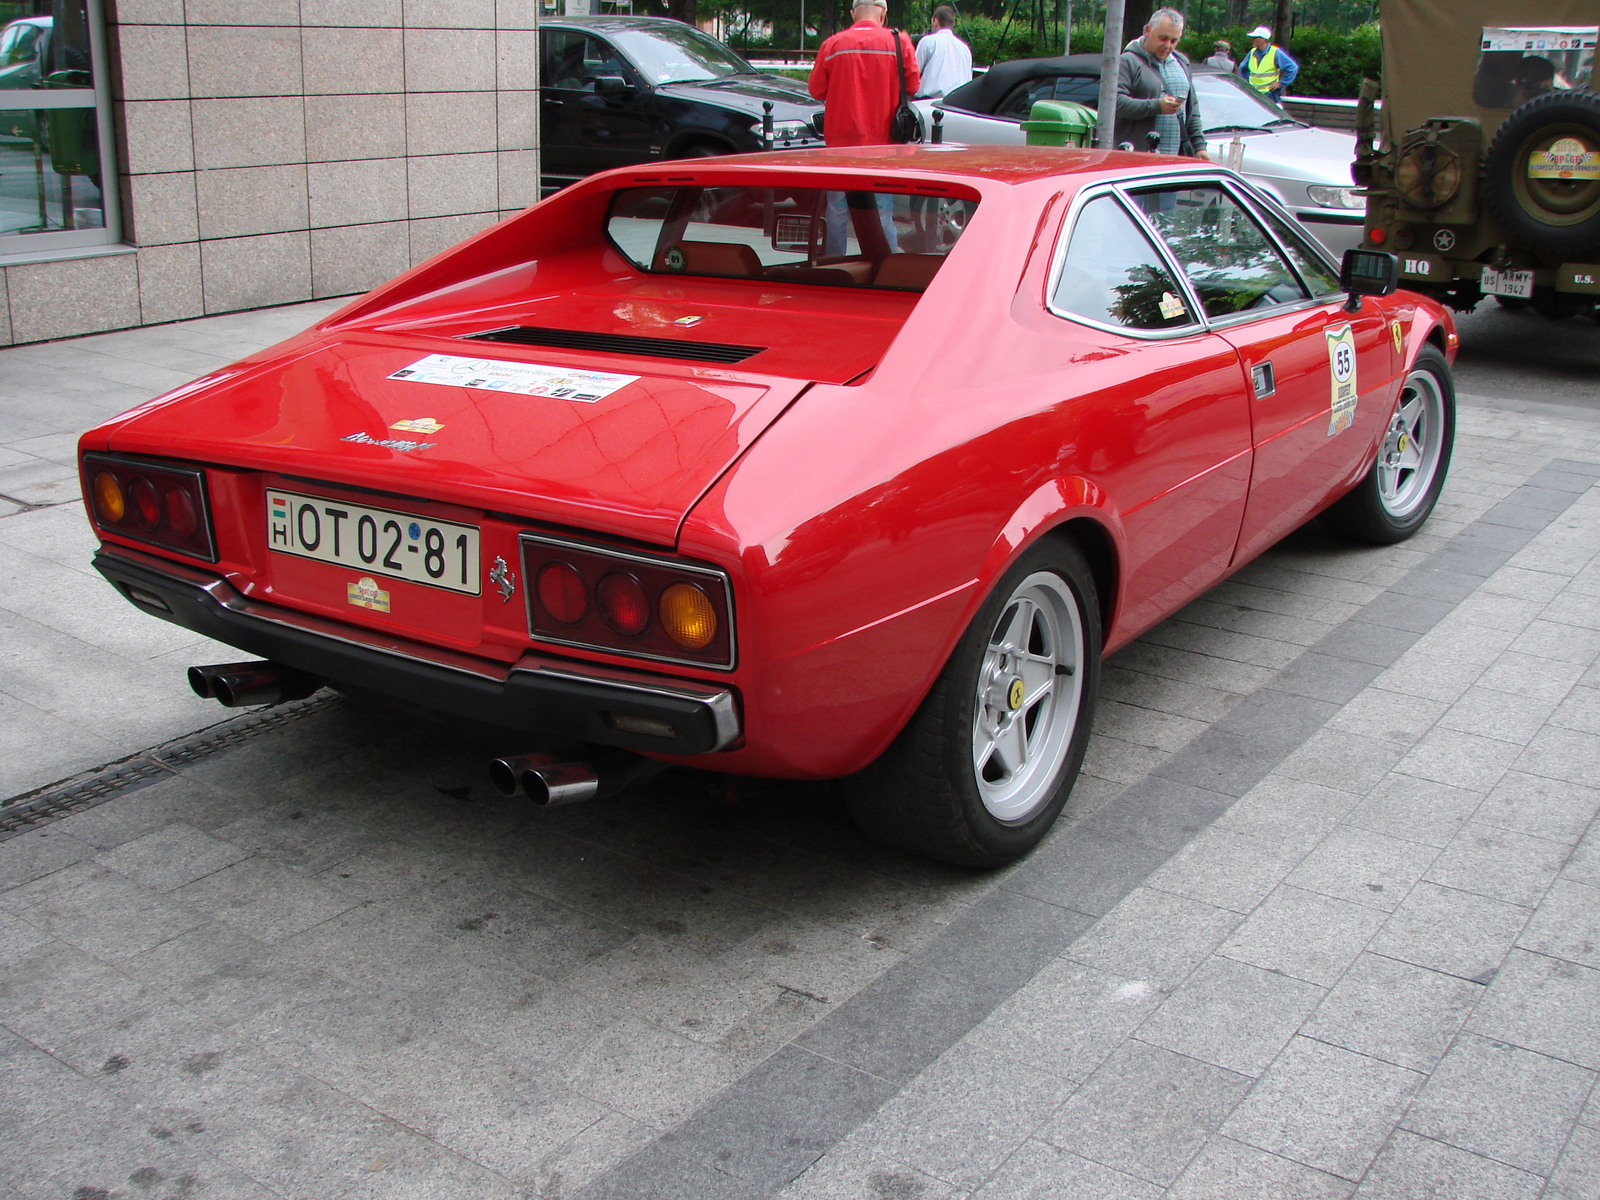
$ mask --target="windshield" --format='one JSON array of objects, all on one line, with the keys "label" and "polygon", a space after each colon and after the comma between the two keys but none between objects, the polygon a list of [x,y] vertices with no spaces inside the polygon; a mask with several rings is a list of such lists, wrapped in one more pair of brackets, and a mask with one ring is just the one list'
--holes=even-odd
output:
[{"label": "windshield", "polygon": [[1234,77],[1196,73],[1193,82],[1199,97],[1201,115],[1206,132],[1280,128],[1287,124],[1299,124],[1287,112],[1268,98]]},{"label": "windshield", "polygon": [[652,84],[710,81],[740,74],[755,74],[753,67],[728,48],[697,29],[685,25],[648,30],[629,29],[611,32],[611,37]]},{"label": "windshield", "polygon": [[916,194],[778,187],[666,187],[624,188],[613,195],[606,231],[614,245],[641,271],[689,275],[705,275],[836,286],[860,286],[922,291],[965,229],[978,204],[975,199]]}]

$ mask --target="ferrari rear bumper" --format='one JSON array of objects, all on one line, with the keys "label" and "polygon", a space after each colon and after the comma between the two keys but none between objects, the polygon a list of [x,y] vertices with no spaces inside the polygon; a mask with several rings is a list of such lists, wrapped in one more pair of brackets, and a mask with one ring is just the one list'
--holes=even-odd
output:
[{"label": "ferrari rear bumper", "polygon": [[242,650],[318,676],[332,684],[357,688],[492,726],[653,752],[687,756],[715,752],[738,740],[743,730],[732,690],[692,680],[669,680],[646,674],[529,653],[513,664],[497,663],[347,625],[246,597],[221,577],[165,559],[117,547],[96,553],[93,565],[137,608]]}]

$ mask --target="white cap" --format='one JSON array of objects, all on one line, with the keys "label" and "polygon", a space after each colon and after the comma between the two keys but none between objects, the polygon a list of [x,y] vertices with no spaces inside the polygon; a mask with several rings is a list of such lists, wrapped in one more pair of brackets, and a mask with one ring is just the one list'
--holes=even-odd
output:
[{"label": "white cap", "polygon": [[1265,38],[1270,41],[1273,36],[1273,32],[1271,28],[1265,25],[1261,25],[1252,30],[1248,36],[1252,38]]}]

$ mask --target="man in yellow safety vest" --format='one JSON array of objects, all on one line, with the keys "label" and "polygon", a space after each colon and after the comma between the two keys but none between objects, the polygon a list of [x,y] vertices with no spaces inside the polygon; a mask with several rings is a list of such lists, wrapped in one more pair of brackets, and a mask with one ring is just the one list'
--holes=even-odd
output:
[{"label": "man in yellow safety vest", "polygon": [[1267,95],[1276,102],[1280,100],[1284,90],[1297,77],[1299,65],[1283,48],[1272,44],[1272,30],[1263,24],[1250,32],[1253,50],[1243,56],[1238,65],[1239,74],[1255,89]]}]

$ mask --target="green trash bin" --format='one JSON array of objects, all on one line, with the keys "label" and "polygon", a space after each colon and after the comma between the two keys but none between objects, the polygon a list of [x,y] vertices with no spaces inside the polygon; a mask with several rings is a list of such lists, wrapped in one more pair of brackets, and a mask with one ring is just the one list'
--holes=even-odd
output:
[{"label": "green trash bin", "polygon": [[1084,147],[1088,145],[1097,120],[1094,110],[1082,105],[1064,101],[1040,100],[1032,106],[1029,119],[1020,123],[1026,137],[1026,144],[1031,146]]}]

